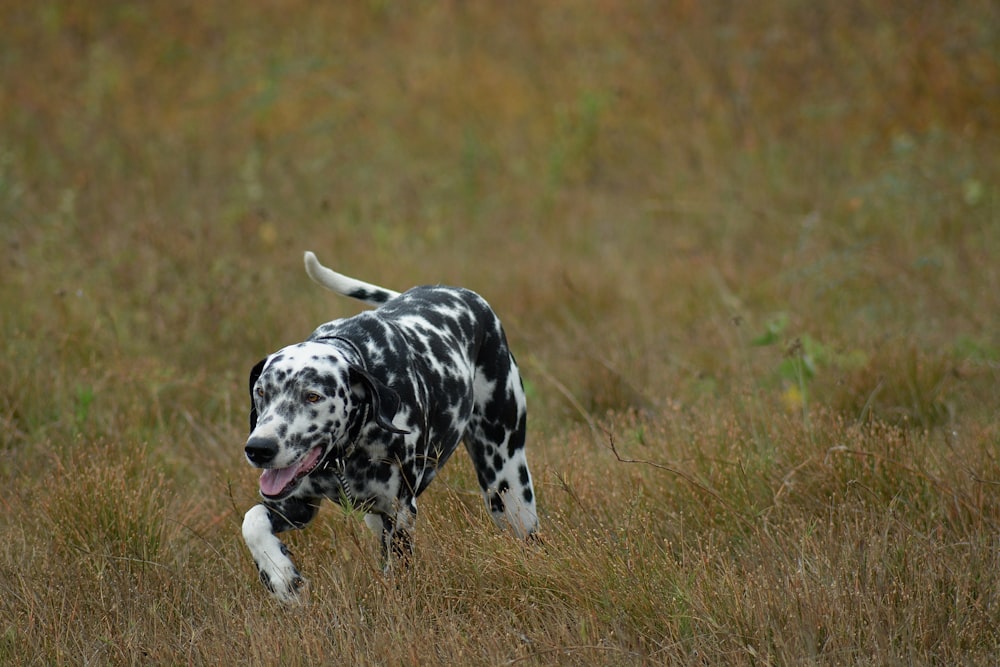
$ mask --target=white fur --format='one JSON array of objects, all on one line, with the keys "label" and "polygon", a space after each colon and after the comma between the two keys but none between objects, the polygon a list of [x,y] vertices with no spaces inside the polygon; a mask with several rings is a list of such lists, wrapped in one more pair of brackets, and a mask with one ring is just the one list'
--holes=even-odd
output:
[{"label": "white fur", "polygon": [[262,579],[266,578],[274,595],[284,603],[301,601],[305,582],[288,556],[282,542],[272,533],[267,508],[259,504],[251,508],[245,515],[242,527],[243,536],[261,575]]},{"label": "white fur", "polygon": [[381,301],[362,300],[370,305],[377,306],[383,301],[398,296],[399,293],[379,286],[352,278],[336,272],[322,265],[313,252],[307,250],[304,254],[304,263],[307,274],[316,283],[330,290],[343,295],[351,296],[351,293],[361,290],[372,293],[381,293],[385,298]]}]

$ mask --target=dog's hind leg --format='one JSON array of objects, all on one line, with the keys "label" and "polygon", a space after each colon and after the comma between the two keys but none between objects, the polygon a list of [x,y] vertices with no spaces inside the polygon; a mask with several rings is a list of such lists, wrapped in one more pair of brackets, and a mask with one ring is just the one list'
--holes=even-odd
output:
[{"label": "dog's hind leg", "polygon": [[[523,446],[498,464],[493,462],[490,472],[482,473],[477,469],[484,498],[494,520],[498,525],[509,530],[520,538],[526,538],[534,534],[538,528],[538,522],[534,491],[531,477]],[[494,477],[495,481],[490,484],[487,480]]]},{"label": "dog's hind leg", "polygon": [[[508,352],[502,329],[492,355],[480,355],[474,386],[475,400],[473,414],[465,434],[465,444],[474,464],[485,501],[495,522],[523,539],[536,532],[538,525],[534,490],[525,452],[526,424],[527,415],[526,400],[517,366]],[[484,351],[489,349],[484,343]]]}]

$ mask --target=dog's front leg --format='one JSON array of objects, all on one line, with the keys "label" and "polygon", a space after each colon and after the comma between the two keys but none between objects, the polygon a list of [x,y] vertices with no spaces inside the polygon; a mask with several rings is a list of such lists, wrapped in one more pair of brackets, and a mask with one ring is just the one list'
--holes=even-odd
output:
[{"label": "dog's front leg", "polygon": [[383,570],[388,573],[398,566],[406,569],[412,556],[412,535],[417,511],[415,499],[402,499],[397,502],[397,510],[394,515],[379,513],[372,513],[366,514],[364,519],[367,526],[381,540],[381,553]]},{"label": "dog's front leg", "polygon": [[242,526],[243,537],[256,565],[262,583],[274,596],[283,602],[301,601],[301,594],[306,583],[291,559],[288,549],[274,534],[293,528],[302,528],[313,518],[318,510],[318,505],[301,501],[286,501],[275,508],[264,504],[257,504],[246,513]]}]

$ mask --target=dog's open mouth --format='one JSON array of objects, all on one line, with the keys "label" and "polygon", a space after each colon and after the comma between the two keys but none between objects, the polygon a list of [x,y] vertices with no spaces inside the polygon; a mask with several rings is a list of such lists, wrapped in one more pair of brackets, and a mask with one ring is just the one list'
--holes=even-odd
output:
[{"label": "dog's open mouth", "polygon": [[289,467],[268,469],[264,470],[259,481],[261,494],[266,497],[275,499],[285,496],[298,484],[300,480],[311,472],[321,462],[323,451],[323,446],[316,446],[309,451],[303,459]]}]

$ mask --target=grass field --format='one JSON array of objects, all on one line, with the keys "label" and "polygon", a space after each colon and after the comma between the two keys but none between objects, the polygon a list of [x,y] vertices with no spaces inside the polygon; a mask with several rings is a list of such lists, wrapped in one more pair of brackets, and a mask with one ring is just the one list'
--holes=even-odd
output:
[{"label": "grass field", "polygon": [[[992,665],[1000,653],[1000,10],[991,0],[710,3],[288,2],[1,3],[0,27],[0,664],[481,665]],[[529,394],[529,442],[545,545],[527,549],[492,525],[463,451],[422,497],[413,567],[388,579],[379,570],[377,542],[357,518],[329,503],[309,529],[284,535],[311,587],[308,605],[285,609],[265,595],[239,533],[242,516],[257,498],[257,475],[244,460],[247,372],[260,357],[360,308],[309,283],[300,261],[307,248],[337,270],[394,288],[439,282],[469,286],[487,297],[503,319]]]}]

